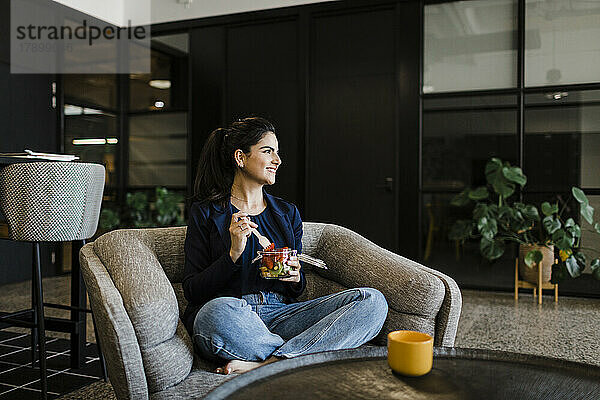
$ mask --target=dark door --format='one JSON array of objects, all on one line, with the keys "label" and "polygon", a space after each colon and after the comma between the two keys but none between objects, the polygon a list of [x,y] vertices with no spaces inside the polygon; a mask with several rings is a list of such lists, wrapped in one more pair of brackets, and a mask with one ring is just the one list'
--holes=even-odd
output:
[{"label": "dark door", "polygon": [[397,249],[396,209],[395,204],[396,160],[395,84],[394,9],[386,9],[338,15],[315,16],[311,29],[311,42],[312,48],[310,74],[309,137],[307,149],[308,174],[307,183],[307,214],[310,220],[340,224],[352,229],[381,246],[393,250]]}]

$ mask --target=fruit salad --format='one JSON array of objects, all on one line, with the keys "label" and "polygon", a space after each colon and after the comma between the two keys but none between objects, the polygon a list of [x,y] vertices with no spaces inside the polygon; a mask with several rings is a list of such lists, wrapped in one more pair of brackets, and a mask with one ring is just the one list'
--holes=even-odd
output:
[{"label": "fruit salad", "polygon": [[288,260],[297,258],[297,250],[294,250],[287,247],[275,249],[273,243],[263,251],[258,251],[258,254],[263,257],[259,268],[261,272],[261,276],[266,279],[276,279],[290,277],[289,271],[293,268],[287,264]]}]

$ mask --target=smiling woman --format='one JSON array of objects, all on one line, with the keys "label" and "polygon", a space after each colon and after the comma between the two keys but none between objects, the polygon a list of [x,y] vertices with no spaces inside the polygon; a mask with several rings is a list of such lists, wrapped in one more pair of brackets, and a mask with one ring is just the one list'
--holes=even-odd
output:
[{"label": "smiling woman", "polygon": [[[265,363],[315,352],[356,347],[374,338],[379,332],[387,315],[387,302],[379,291],[369,288],[350,289],[324,297],[302,302],[296,300],[305,289],[306,280],[296,254],[302,251],[302,221],[295,205],[267,193],[263,187],[275,184],[278,169],[282,164],[275,127],[263,118],[246,118],[234,123],[228,128],[219,128],[210,134],[200,157],[195,185],[195,201],[190,210],[185,246],[185,261],[183,287],[188,304],[182,319],[195,342],[195,348],[203,357],[227,363],[217,373],[245,372]],[[256,252],[264,249],[257,237],[266,238],[267,248],[293,254],[277,260],[287,274],[263,277],[255,258]]]}]

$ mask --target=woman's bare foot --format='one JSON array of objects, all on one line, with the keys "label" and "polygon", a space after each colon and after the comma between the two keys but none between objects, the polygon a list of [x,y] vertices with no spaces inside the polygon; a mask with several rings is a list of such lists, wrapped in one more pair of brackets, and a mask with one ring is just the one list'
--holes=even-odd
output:
[{"label": "woman's bare foot", "polygon": [[268,364],[279,360],[279,358],[273,356],[262,362],[245,361],[239,360],[232,360],[227,363],[224,367],[217,368],[215,372],[217,373],[226,375],[236,373],[234,374],[239,374],[247,372],[260,366]]}]

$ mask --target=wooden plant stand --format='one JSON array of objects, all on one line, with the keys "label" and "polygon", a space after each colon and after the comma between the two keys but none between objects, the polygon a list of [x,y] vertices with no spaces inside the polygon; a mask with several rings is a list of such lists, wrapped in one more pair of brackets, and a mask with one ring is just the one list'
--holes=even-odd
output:
[{"label": "wooden plant stand", "polygon": [[[519,280],[519,259],[517,256],[515,263],[515,289],[514,296],[515,300],[518,300],[518,294],[519,288],[533,289],[533,296],[538,298],[538,304],[542,304],[542,289],[554,289],[554,301],[558,303],[558,284],[553,284],[549,282],[542,282],[542,268],[540,264],[537,265],[538,271],[538,278],[537,285],[523,280]],[[555,265],[559,261],[555,259]]]}]

